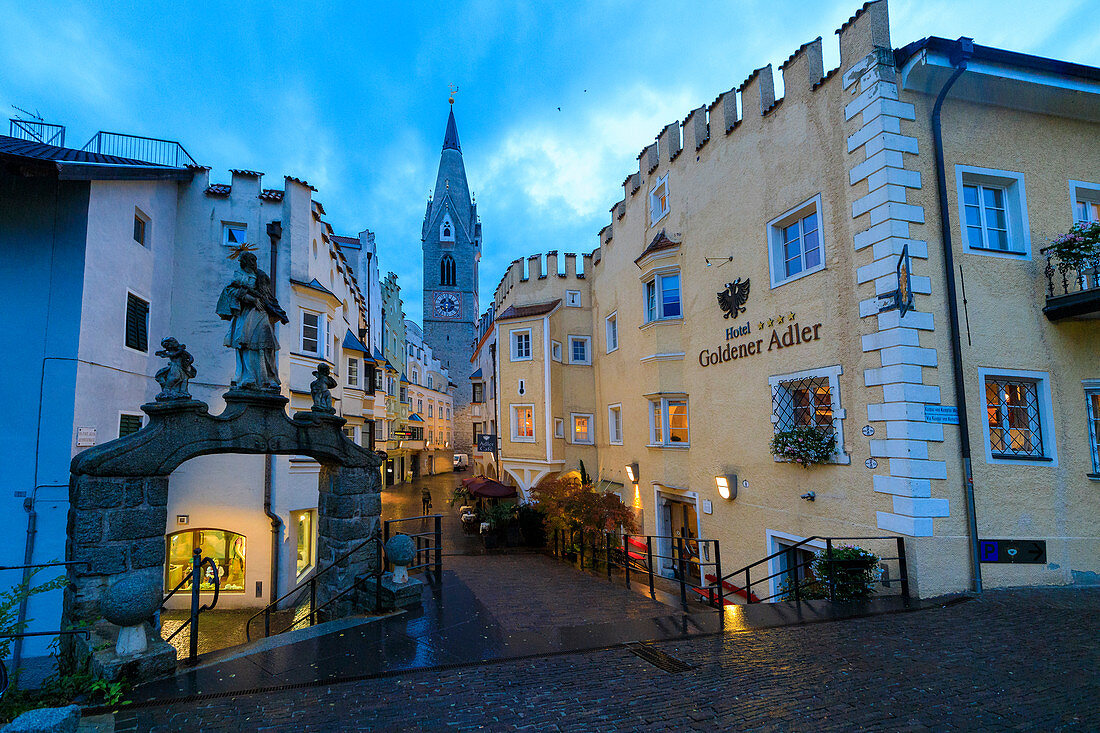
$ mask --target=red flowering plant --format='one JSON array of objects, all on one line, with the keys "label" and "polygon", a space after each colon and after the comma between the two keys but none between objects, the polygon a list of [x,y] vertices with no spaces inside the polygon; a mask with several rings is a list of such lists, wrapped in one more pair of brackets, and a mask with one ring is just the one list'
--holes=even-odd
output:
[{"label": "red flowering plant", "polygon": [[1053,239],[1050,245],[1045,251],[1053,253],[1058,258],[1058,268],[1063,274],[1071,270],[1081,271],[1097,267],[1100,262],[1100,222],[1078,222],[1067,232]]},{"label": "red flowering plant", "polygon": [[794,463],[807,469],[830,461],[836,451],[836,438],[833,432],[811,427],[797,427],[789,429],[777,431],[770,443],[770,450],[777,459]]}]

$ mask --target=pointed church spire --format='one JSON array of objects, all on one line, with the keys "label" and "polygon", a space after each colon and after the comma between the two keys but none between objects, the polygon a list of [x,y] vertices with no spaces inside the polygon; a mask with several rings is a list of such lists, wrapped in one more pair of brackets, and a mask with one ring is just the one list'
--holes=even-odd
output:
[{"label": "pointed church spire", "polygon": [[451,106],[442,150],[452,149],[457,151],[461,151],[458,137],[457,128],[453,111],[453,96],[450,100]]}]

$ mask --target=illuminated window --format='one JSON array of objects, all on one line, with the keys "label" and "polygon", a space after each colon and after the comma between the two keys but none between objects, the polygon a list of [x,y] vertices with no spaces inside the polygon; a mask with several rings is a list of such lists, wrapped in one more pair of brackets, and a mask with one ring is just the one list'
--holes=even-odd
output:
[{"label": "illuminated window", "polygon": [[[193,551],[197,548],[201,550],[201,558],[211,558],[217,568],[221,592],[237,593],[245,590],[245,536],[228,531],[211,529],[187,530],[170,535],[168,539],[166,578],[166,588],[171,590],[184,581],[183,590],[190,589]],[[213,570],[207,564],[202,571],[201,592],[212,592],[214,588]]]},{"label": "illuminated window", "polygon": [[594,441],[593,424],[593,416],[589,414],[572,414],[573,429],[572,442],[576,444],[592,444]]},{"label": "illuminated window", "polygon": [[650,399],[650,425],[651,429],[650,444],[656,446],[669,446],[686,447],[689,443],[688,408],[686,397],[663,397]]},{"label": "illuminated window", "polygon": [[1100,380],[1088,380],[1085,384],[1085,394],[1086,398],[1089,429],[1090,449],[1092,461],[1092,469],[1091,478],[1100,478]]},{"label": "illuminated window", "polygon": [[296,574],[300,576],[314,566],[314,537],[313,533],[314,519],[314,512],[310,510],[303,510],[291,512],[291,523],[296,539]]},{"label": "illuminated window", "polygon": [[993,456],[1003,458],[1042,458],[1044,453],[1038,386],[1037,381],[985,376],[985,397],[990,448]]},{"label": "illuminated window", "polygon": [[841,406],[838,378],[842,371],[841,366],[831,366],[782,375],[776,375],[769,379],[772,396],[772,424],[775,432],[791,430],[797,428],[811,428],[836,438],[836,446],[832,462],[848,464],[850,460],[843,447],[842,422],[846,415]]},{"label": "illuminated window", "polygon": [[512,438],[513,442],[534,442],[535,438],[533,418],[533,405],[513,405],[511,410],[512,424]]}]

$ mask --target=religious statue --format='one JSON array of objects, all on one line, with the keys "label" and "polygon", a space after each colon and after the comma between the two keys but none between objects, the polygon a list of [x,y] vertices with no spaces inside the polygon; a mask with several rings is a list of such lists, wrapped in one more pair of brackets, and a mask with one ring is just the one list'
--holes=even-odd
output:
[{"label": "religious statue", "polygon": [[158,371],[154,377],[163,390],[155,397],[156,401],[188,400],[192,397],[188,392],[188,379],[195,377],[198,371],[193,367],[194,360],[191,354],[186,350],[186,346],[179,343],[175,338],[168,336],[161,341],[162,350],[155,352],[156,356],[163,357],[169,359],[169,364]]},{"label": "religious statue", "polygon": [[278,392],[280,388],[276,355],[279,345],[276,335],[276,321],[286,324],[289,320],[277,301],[269,275],[257,267],[257,258],[251,251],[244,251],[239,258],[239,267],[232,280],[223,290],[215,311],[223,319],[231,322],[224,344],[237,352],[235,378],[232,386],[237,389]]},{"label": "religious statue", "polygon": [[312,411],[332,414],[336,413],[333,403],[330,389],[337,386],[337,381],[330,376],[330,366],[326,363],[322,362],[312,374],[317,377],[310,385],[311,394],[313,399]]}]

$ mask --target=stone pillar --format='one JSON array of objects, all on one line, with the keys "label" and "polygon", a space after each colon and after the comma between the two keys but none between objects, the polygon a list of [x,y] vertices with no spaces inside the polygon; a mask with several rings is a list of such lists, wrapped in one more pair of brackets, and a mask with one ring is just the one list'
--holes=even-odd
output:
[{"label": "stone pillar", "polygon": [[[318,530],[318,561],[321,568],[327,568],[373,534],[380,537],[381,489],[379,471],[366,467],[346,467],[324,464],[319,477]],[[377,572],[379,557],[377,544],[371,543],[337,563],[334,569],[323,574],[318,580],[317,603],[321,605],[351,587],[357,578]],[[350,593],[322,612],[322,619],[340,617],[352,612],[352,605],[356,594]]]},{"label": "stone pillar", "polygon": [[70,486],[71,506],[68,531],[67,552],[68,559],[88,564],[70,566],[68,573],[70,584],[66,589],[65,616],[69,623],[97,618],[100,614],[99,603],[112,578],[136,571],[153,576],[161,584],[166,551],[164,536],[167,520],[168,476],[130,477],[100,477],[85,475],[73,475]]}]

